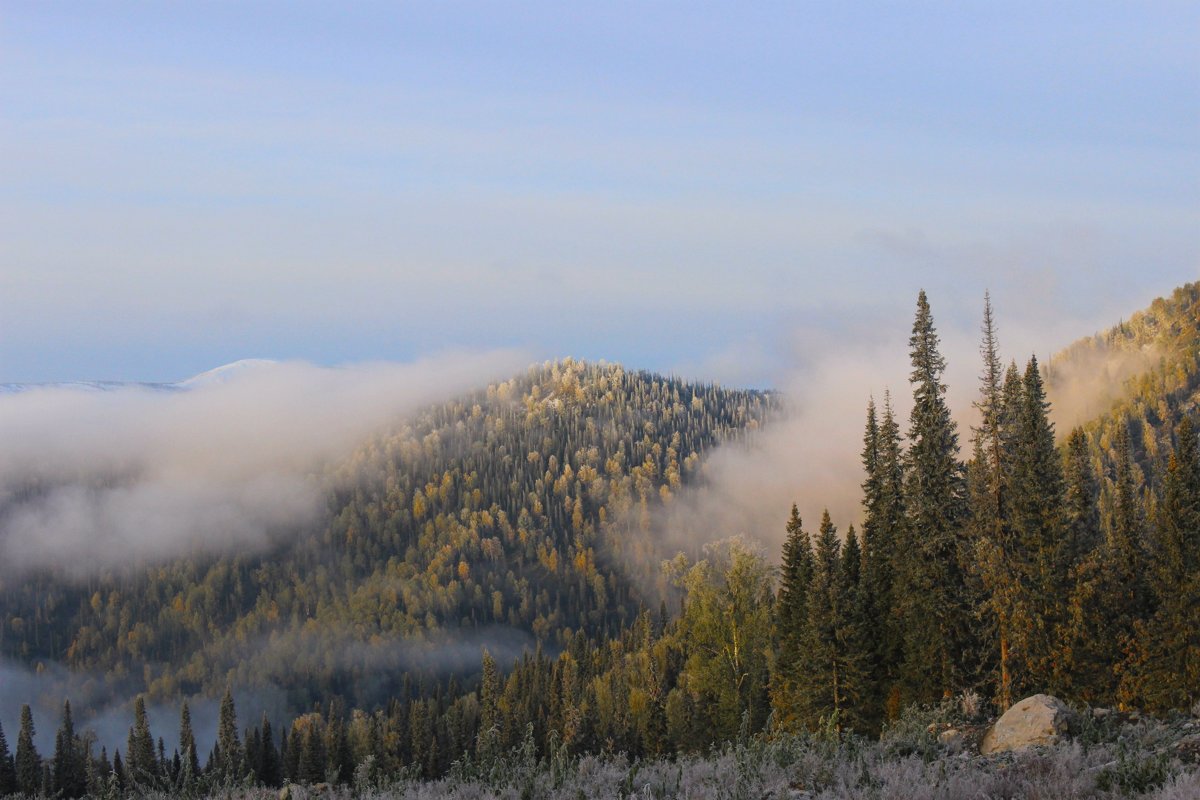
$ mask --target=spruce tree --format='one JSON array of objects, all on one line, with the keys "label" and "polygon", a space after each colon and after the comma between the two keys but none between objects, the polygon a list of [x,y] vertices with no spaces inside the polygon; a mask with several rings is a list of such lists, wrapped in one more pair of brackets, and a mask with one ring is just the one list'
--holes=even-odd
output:
[{"label": "spruce tree", "polygon": [[999,348],[989,293],[985,293],[985,303],[980,352],[983,362],[983,368],[980,378],[980,398],[974,403],[980,415],[980,425],[973,431],[976,448],[976,460],[979,464],[982,478],[979,488],[980,492],[972,509],[973,516],[984,531],[994,537],[998,528],[1006,517],[1005,498],[1005,477],[1007,470],[1007,458],[1003,428],[1009,416],[1006,412],[1006,401],[1011,402],[1005,393],[1005,378],[1000,361]]},{"label": "spruce tree", "polygon": [[969,682],[975,684],[994,682],[997,702],[1004,709],[1011,703],[1012,668],[1010,655],[1012,634],[1011,604],[1007,596],[1012,587],[1009,552],[1011,548],[1008,501],[1008,477],[1011,467],[1008,427],[1012,420],[1009,407],[1017,399],[1005,390],[1010,387],[1001,364],[997,334],[989,294],[985,293],[984,313],[980,351],[982,362],[979,397],[974,404],[980,415],[979,426],[972,429],[972,457],[967,466],[967,485],[969,516],[968,535],[962,559],[969,597],[968,604],[974,610],[979,651],[972,666]]},{"label": "spruce tree", "polygon": [[900,428],[895,416],[889,391],[885,391],[883,413],[879,424],[877,450],[878,497],[874,507],[868,513],[872,531],[869,541],[865,539],[864,592],[869,600],[873,625],[867,632],[867,640],[873,644],[871,684],[875,695],[873,706],[883,702],[883,712],[887,719],[895,719],[901,708],[899,672],[903,658],[904,628],[898,586],[905,561],[903,550],[908,543],[907,522],[904,501],[904,454],[902,446]]},{"label": "spruce tree", "polygon": [[155,788],[158,783],[158,760],[155,754],[154,740],[150,730],[143,696],[138,696],[135,702],[135,724],[130,730],[127,742],[125,770],[127,780],[131,785],[144,788]]},{"label": "spruce tree", "polygon": [[853,525],[849,525],[847,532],[845,542],[842,549],[841,567],[847,590],[856,594],[860,585],[863,565],[863,550],[857,533]]},{"label": "spruce tree", "polygon": [[56,735],[56,745],[53,760],[53,775],[55,791],[58,796],[69,798],[81,797],[87,792],[86,779],[86,770],[81,751],[81,744],[75,733],[69,700],[64,702],[62,724]]},{"label": "spruce tree", "polygon": [[1105,527],[1103,543],[1080,565],[1071,607],[1070,648],[1070,678],[1075,698],[1092,704],[1107,704],[1117,700],[1119,675],[1125,656],[1133,651],[1137,624],[1147,616],[1148,602],[1145,575],[1143,516],[1136,472],[1127,426],[1123,424],[1118,428],[1115,445],[1116,459],[1109,512]]},{"label": "spruce tree", "polygon": [[902,609],[904,640],[903,682],[910,702],[932,702],[951,695],[959,686],[964,673],[964,656],[969,650],[967,597],[960,563],[959,542],[965,515],[963,468],[957,459],[958,436],[945,399],[946,386],[941,382],[945,367],[926,294],[921,291],[910,343],[914,404],[911,414],[904,501],[908,519],[899,601]]},{"label": "spruce tree", "polygon": [[220,705],[218,724],[217,748],[218,752],[215,777],[218,782],[240,781],[245,773],[244,753],[239,739],[235,706],[231,688],[227,686]]},{"label": "spruce tree", "polygon": [[259,759],[258,774],[262,783],[267,786],[273,788],[278,787],[281,781],[280,766],[281,757],[274,744],[272,728],[268,717],[264,711],[261,726],[260,751]]},{"label": "spruce tree", "polygon": [[1101,539],[1099,512],[1099,486],[1093,469],[1088,437],[1082,428],[1076,427],[1066,441],[1064,457],[1064,477],[1065,491],[1064,502],[1065,530],[1064,537],[1070,563],[1075,567],[1099,546]]},{"label": "spruce tree", "polygon": [[[477,752],[482,756],[494,755],[499,742],[501,730],[501,722],[499,710],[500,692],[500,681],[495,661],[489,652],[484,648],[482,659],[482,674],[480,688],[480,706],[481,710],[479,735],[477,743]],[[424,720],[421,725],[413,727],[413,740],[415,744],[422,736]]]},{"label": "spruce tree", "polygon": [[194,734],[191,721],[190,709],[188,703],[183,701],[180,712],[180,724],[179,743],[181,754],[181,774],[180,781],[183,788],[190,788],[200,777],[201,773]]},{"label": "spruce tree", "polygon": [[802,646],[806,656],[805,670],[796,677],[801,721],[807,728],[814,729],[824,721],[835,720],[838,727],[863,730],[866,726],[862,711],[863,690],[867,679],[861,633],[855,629],[852,608],[852,595],[835,528],[826,510],[823,515],[815,546],[813,574],[809,590],[807,621],[803,633]]},{"label": "spruce tree", "polygon": [[0,798],[17,792],[17,776],[14,761],[1,724],[0,727]]},{"label": "spruce tree", "polygon": [[1013,546],[1009,554],[1016,576],[1013,643],[1023,671],[1015,685],[1019,691],[1061,691],[1055,683],[1058,674],[1062,635],[1067,619],[1067,599],[1069,595],[1070,557],[1065,546],[1063,511],[1065,497],[1061,458],[1055,446],[1054,428],[1048,417],[1049,408],[1037,360],[1034,356],[1028,363],[1023,381],[1022,404],[1017,420],[1016,445],[1010,481],[1013,536]]},{"label": "spruce tree", "polygon": [[22,705],[19,731],[14,762],[18,791],[28,795],[35,795],[41,790],[42,774],[42,760],[34,744],[35,729],[31,710],[28,705]]},{"label": "spruce tree", "polygon": [[114,750],[113,765],[113,779],[119,789],[123,790],[127,788],[128,782],[122,758],[119,749]]},{"label": "spruce tree", "polygon": [[1124,676],[1121,696],[1128,701],[1159,713],[1175,710],[1189,710],[1200,698],[1200,627],[1197,623],[1197,611],[1200,607],[1200,450],[1191,417],[1185,417],[1179,425],[1175,450],[1169,461],[1155,521],[1150,571],[1157,609],[1149,619],[1135,624],[1135,646]]},{"label": "spruce tree", "polygon": [[807,596],[813,570],[813,553],[809,534],[804,530],[797,506],[793,504],[786,528],[787,535],[783,547],[779,589],[776,607],[776,621],[780,644],[775,677],[771,691],[772,704],[779,724],[786,728],[792,727],[796,719],[795,678],[804,668],[802,638],[807,619]]}]

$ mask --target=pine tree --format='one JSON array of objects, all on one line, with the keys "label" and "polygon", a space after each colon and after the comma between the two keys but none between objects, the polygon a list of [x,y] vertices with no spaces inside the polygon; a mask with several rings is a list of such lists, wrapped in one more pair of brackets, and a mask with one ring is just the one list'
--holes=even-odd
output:
[{"label": "pine tree", "polygon": [[826,510],[823,515],[815,547],[813,576],[810,584],[807,621],[803,633],[802,646],[806,654],[805,670],[797,676],[798,694],[801,720],[806,727],[815,728],[824,720],[835,720],[838,727],[862,730],[865,726],[861,705],[866,677],[860,632],[855,629],[852,611],[852,595],[847,575],[851,571],[842,557],[836,531]]},{"label": "pine tree", "polygon": [[879,424],[877,450],[878,496],[864,523],[871,526],[870,540],[864,538],[864,592],[869,600],[872,624],[867,633],[867,640],[873,643],[871,683],[876,696],[871,704],[877,706],[883,701],[885,718],[895,719],[900,710],[899,670],[903,659],[904,626],[898,588],[904,561],[904,550],[908,543],[907,520],[904,502],[905,457],[902,446],[900,429],[891,404],[890,392],[885,391],[883,414]]},{"label": "pine tree", "polygon": [[[989,294],[985,293],[984,315],[980,348],[983,367],[980,377],[980,395],[974,404],[980,415],[980,425],[972,429],[972,457],[967,467],[969,534],[962,557],[970,607],[974,609],[979,653],[975,658],[970,683],[979,684],[995,681],[997,702],[1003,709],[1011,705],[1012,683],[1011,651],[1012,628],[1010,591],[1013,587],[1009,552],[1012,548],[1008,501],[1008,479],[1011,468],[1011,406],[1018,402],[1020,381],[1007,381],[1001,365],[998,342]],[[1007,378],[1016,378],[1011,371]]]},{"label": "pine tree", "polygon": [[776,611],[779,651],[771,697],[779,724],[786,728],[792,727],[796,718],[795,678],[804,668],[802,641],[804,627],[807,622],[807,596],[813,569],[813,555],[810,537],[803,527],[797,506],[793,504],[786,528],[787,535],[783,548],[779,590]]},{"label": "pine tree", "polygon": [[1088,437],[1082,428],[1074,428],[1066,442],[1064,460],[1064,474],[1065,492],[1064,499],[1065,531],[1064,536],[1070,563],[1075,567],[1101,544],[1101,533],[1099,515],[1099,488],[1092,466]]},{"label": "pine tree", "polygon": [[55,791],[58,796],[70,798],[82,797],[87,791],[86,780],[86,771],[81,752],[81,744],[75,733],[70,704],[67,700],[64,704],[62,723],[56,737],[56,745],[53,761],[53,775]]},{"label": "pine tree", "polygon": [[17,792],[17,776],[14,761],[1,725],[0,728],[0,798]]},{"label": "pine tree", "polygon": [[114,751],[113,764],[113,778],[118,788],[124,790],[128,785],[126,773],[119,749]]},{"label": "pine tree", "polygon": [[1189,710],[1200,698],[1200,627],[1197,623],[1197,611],[1200,607],[1200,450],[1191,417],[1185,417],[1179,426],[1175,451],[1169,460],[1154,530],[1154,547],[1150,570],[1157,609],[1146,622],[1135,622],[1135,647],[1123,680],[1122,695],[1126,700],[1160,713],[1175,710]]},{"label": "pine tree", "polygon": [[274,744],[272,728],[268,717],[264,711],[261,726],[260,752],[257,772],[262,783],[268,787],[274,788],[279,786],[281,781],[280,766],[281,757]]},{"label": "pine tree", "polygon": [[1076,699],[1095,704],[1112,703],[1117,697],[1119,674],[1124,655],[1133,650],[1137,624],[1147,616],[1149,598],[1145,583],[1145,560],[1143,546],[1143,517],[1131,444],[1126,425],[1118,429],[1115,445],[1116,460],[1111,503],[1103,543],[1080,566],[1071,608],[1070,648],[1071,682]]},{"label": "pine tree", "polygon": [[181,776],[180,781],[183,788],[190,788],[200,777],[201,773],[194,734],[191,721],[190,709],[188,703],[183,701],[180,712],[180,722],[179,745],[181,753]]},{"label": "pine tree", "polygon": [[126,779],[131,785],[147,788],[155,787],[158,783],[158,759],[156,758],[154,740],[150,730],[143,696],[138,696],[135,702],[135,722],[129,733],[127,744],[125,769]]},{"label": "pine tree", "polygon": [[42,760],[36,749],[33,739],[36,732],[34,726],[31,709],[28,705],[23,705],[21,710],[20,725],[14,763],[19,793],[35,795],[40,791],[42,779]]},{"label": "pine tree", "polygon": [[239,739],[235,706],[231,688],[227,686],[221,702],[219,713],[217,745],[218,755],[215,776],[217,782],[231,781],[236,782],[240,781],[245,773],[244,753]]},{"label": "pine tree", "polygon": [[1004,426],[1009,416],[1006,412],[1006,401],[1013,402],[1005,393],[1005,377],[1002,371],[998,344],[989,293],[985,293],[985,303],[980,352],[983,362],[983,370],[980,377],[980,398],[974,403],[980,414],[980,426],[973,431],[977,455],[975,460],[979,463],[982,477],[979,496],[972,509],[973,515],[984,532],[996,539],[996,531],[1006,518],[1005,488],[1008,459],[1004,442]]},{"label": "pine tree", "polygon": [[908,519],[899,601],[903,615],[904,649],[902,676],[910,702],[931,702],[954,693],[962,680],[964,655],[969,651],[965,584],[959,562],[959,539],[965,515],[963,469],[957,458],[958,437],[945,397],[946,388],[941,380],[945,367],[928,302],[922,290],[910,342],[914,404],[911,414],[905,490],[905,503]]},{"label": "pine tree", "polygon": [[1021,690],[1061,691],[1054,681],[1061,671],[1060,658],[1062,632],[1066,624],[1070,565],[1063,532],[1064,482],[1060,456],[1055,447],[1054,431],[1037,360],[1034,356],[1028,364],[1023,381],[1022,404],[1017,420],[1016,445],[1010,482],[1013,535],[1013,547],[1009,554],[1016,576],[1013,643],[1022,668],[1016,687]]},{"label": "pine tree", "polygon": [[856,594],[860,585],[863,563],[863,551],[856,531],[853,525],[849,525],[847,532],[845,542],[842,548],[841,568],[846,585],[847,590]]},{"label": "pine tree", "polygon": [[501,723],[499,710],[500,690],[499,674],[494,660],[489,651],[484,649],[482,659],[482,674],[480,688],[480,706],[481,710],[479,736],[477,744],[477,751],[482,756],[494,755],[499,742]]}]

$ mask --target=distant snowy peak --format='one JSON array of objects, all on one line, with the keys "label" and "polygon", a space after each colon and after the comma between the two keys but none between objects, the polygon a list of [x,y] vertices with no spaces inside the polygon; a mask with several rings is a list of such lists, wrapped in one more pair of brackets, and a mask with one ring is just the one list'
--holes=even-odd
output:
[{"label": "distant snowy peak", "polygon": [[0,383],[0,395],[48,389],[88,392],[108,392],[133,389],[161,392],[173,392],[191,390],[228,383],[253,373],[278,366],[280,362],[268,359],[244,359],[215,368],[178,382],[74,381],[35,383]]},{"label": "distant snowy peak", "polygon": [[16,394],[30,391],[50,389],[97,393],[110,392],[131,389],[141,389],[149,391],[166,392],[178,391],[182,388],[179,384],[169,383],[108,381],[67,381],[65,382],[19,383],[0,383],[0,395],[7,394]]},{"label": "distant snowy peak", "polygon": [[278,366],[280,362],[269,359],[248,358],[236,361],[204,372],[175,384],[178,388],[191,389],[227,383],[242,378],[249,374]]}]

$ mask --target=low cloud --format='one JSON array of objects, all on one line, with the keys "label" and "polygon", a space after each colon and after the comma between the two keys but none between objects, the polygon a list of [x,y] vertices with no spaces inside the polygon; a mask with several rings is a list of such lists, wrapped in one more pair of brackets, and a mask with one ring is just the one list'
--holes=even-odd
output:
[{"label": "low cloud", "polygon": [[507,376],[527,365],[529,358],[513,352],[453,354],[406,364],[382,363],[325,368],[301,362],[263,363],[189,383],[186,388],[128,387],[97,391],[79,387],[43,387],[0,396],[0,567],[8,574],[51,568],[77,578],[105,569],[117,570],[171,558],[184,553],[258,548],[319,521],[324,494],[322,467],[419,407]]},{"label": "low cloud", "polygon": [[[797,503],[807,529],[814,532],[826,507],[840,533],[861,522],[863,469],[861,457],[868,399],[873,397],[882,417],[885,390],[890,390],[894,414],[903,435],[908,431],[911,405],[909,338],[912,314],[887,310],[839,325],[799,330],[793,334],[784,354],[771,356],[777,362],[790,362],[793,367],[780,373],[775,382],[786,398],[786,413],[744,443],[721,445],[704,464],[700,484],[681,493],[653,519],[654,533],[667,553],[675,549],[694,550],[702,543],[740,534],[759,539],[775,557],[785,536],[785,524],[792,502]],[[1103,348],[1067,363],[1055,363],[1049,383],[1052,416],[1062,436],[1073,426],[1106,410],[1119,395],[1122,381],[1152,365],[1157,355],[1146,351],[1116,352]],[[961,458],[970,457],[972,429],[980,421],[974,403],[978,398],[982,361],[979,351],[982,295],[975,315],[960,307],[944,308],[930,298],[946,364],[947,400],[958,429]],[[1019,316],[1014,322],[999,306],[996,311],[1003,363],[1014,360],[1023,371],[1034,346],[1055,350],[1067,338],[1058,319],[1038,328]],[[746,361],[760,364],[770,359],[759,355]]]},{"label": "low cloud", "polygon": [[[70,670],[52,662],[40,662],[33,667],[0,658],[0,723],[11,748],[15,746],[22,704],[30,705],[36,733],[34,742],[44,759],[53,755],[55,743],[55,734],[61,724],[64,700],[70,700],[77,733],[95,733],[94,752],[104,747],[111,758],[116,748],[125,753],[128,733],[134,722],[135,681],[131,679]],[[269,686],[233,690],[240,728],[256,725],[265,712],[276,726],[290,718],[283,693]],[[194,696],[187,699],[200,758],[203,762],[216,740],[220,701],[214,697]],[[177,748],[182,699],[166,703],[147,702],[147,717],[152,735],[163,740],[168,756]]]}]

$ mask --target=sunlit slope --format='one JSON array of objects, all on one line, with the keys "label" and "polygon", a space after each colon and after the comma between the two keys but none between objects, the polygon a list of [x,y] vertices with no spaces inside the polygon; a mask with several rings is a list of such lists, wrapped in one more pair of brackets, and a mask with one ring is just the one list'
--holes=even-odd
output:
[{"label": "sunlit slope", "polygon": [[[405,669],[435,671],[477,664],[479,644],[552,647],[566,629],[615,630],[642,605],[656,604],[653,580],[662,554],[646,521],[683,486],[697,479],[704,455],[718,443],[743,436],[766,420],[774,400],[768,394],[695,384],[615,366],[567,360],[542,366],[470,395],[426,409],[369,441],[321,477],[328,487],[325,522],[281,539],[271,550],[182,558],[128,575],[100,574],[83,583],[48,572],[0,586],[0,651],[27,664],[55,662],[161,696],[220,689],[227,681],[282,687],[299,706],[334,692],[362,704],[393,690]],[[454,649],[465,640],[469,659]]]},{"label": "sunlit slope", "polygon": [[1091,434],[1098,458],[1107,463],[1111,460],[1116,433],[1120,424],[1128,427],[1135,455],[1150,482],[1162,470],[1174,430],[1183,415],[1194,413],[1200,398],[1200,283],[1192,283],[1176,289],[1169,297],[1159,298],[1148,307],[1106,331],[1078,341],[1053,358],[1047,370],[1049,392],[1056,409],[1060,435],[1066,435],[1069,426],[1080,424]]}]

